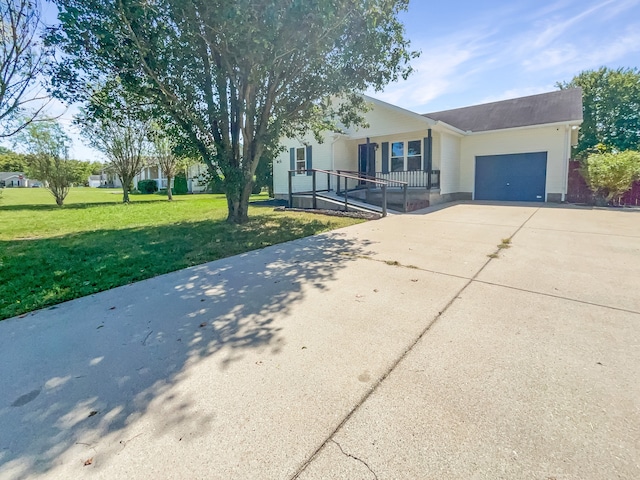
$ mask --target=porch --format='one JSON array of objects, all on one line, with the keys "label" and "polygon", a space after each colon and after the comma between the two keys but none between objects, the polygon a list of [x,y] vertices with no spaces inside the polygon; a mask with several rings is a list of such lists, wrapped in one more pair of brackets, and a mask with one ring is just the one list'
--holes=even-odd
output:
[{"label": "porch", "polygon": [[422,171],[401,171],[380,173],[373,176],[358,172],[342,170],[303,169],[305,170],[289,170],[288,175],[288,202],[290,207],[317,209],[321,207],[344,211],[361,210],[368,207],[370,211],[378,212],[385,216],[390,209],[402,212],[406,212],[428,207],[438,200],[440,189],[440,170]]}]

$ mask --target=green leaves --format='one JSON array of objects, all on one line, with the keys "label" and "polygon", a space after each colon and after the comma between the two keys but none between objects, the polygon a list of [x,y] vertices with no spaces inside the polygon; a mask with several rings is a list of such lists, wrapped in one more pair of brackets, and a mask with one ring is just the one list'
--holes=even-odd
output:
[{"label": "green leaves", "polygon": [[27,170],[29,177],[42,181],[54,197],[58,205],[62,206],[69,189],[74,181],[74,161],[67,159],[67,151],[71,141],[57,121],[49,120],[31,123],[20,133],[20,139],[25,149],[30,153],[28,157]]},{"label": "green leaves", "polygon": [[583,71],[569,82],[557,84],[561,88],[581,87],[583,91],[584,122],[581,127],[579,141],[576,151],[579,157],[586,157],[588,150],[600,143],[611,146],[620,151],[640,149],[640,70],[633,68],[626,69],[620,68],[615,70],[603,67],[597,70]]},{"label": "green leaves", "polygon": [[[362,102],[356,95],[369,89],[378,90],[391,81],[406,77],[411,71],[409,63],[418,53],[411,51],[397,14],[407,8],[407,0],[236,0],[53,0],[62,9],[60,30],[49,38],[66,56],[55,77],[59,95],[74,100],[81,99],[83,86],[102,83],[106,77],[118,76],[125,91],[148,100],[155,115],[169,118],[176,127],[176,142],[186,151],[199,153],[214,175],[223,173],[232,217],[238,211],[242,221],[246,221],[247,199],[259,159],[282,137],[299,135],[309,130],[333,129],[362,121]],[[326,102],[333,97],[343,98],[341,102]]]},{"label": "green leaves", "polygon": [[585,162],[581,172],[587,183],[594,193],[601,195],[610,201],[623,194],[630,189],[634,181],[640,180],[640,152],[636,151],[625,151],[617,153],[601,153],[589,155]]}]

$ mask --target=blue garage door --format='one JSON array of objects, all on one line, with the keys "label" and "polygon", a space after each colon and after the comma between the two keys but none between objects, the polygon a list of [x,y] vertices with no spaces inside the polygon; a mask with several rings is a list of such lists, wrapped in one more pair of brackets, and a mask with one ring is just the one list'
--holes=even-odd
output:
[{"label": "blue garage door", "polygon": [[532,153],[483,156],[476,156],[475,181],[475,200],[520,201],[536,201],[543,202],[545,199],[547,152],[536,152]]}]

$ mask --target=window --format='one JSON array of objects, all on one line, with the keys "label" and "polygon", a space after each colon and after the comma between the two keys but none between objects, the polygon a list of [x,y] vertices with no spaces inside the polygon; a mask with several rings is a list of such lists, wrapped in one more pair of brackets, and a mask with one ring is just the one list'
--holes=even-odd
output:
[{"label": "window", "polygon": [[410,171],[421,170],[422,166],[421,141],[409,141],[407,151],[407,170]]},{"label": "window", "polygon": [[401,142],[395,142],[391,144],[391,171],[414,171],[421,170],[422,166],[422,143],[419,139],[415,141]]},{"label": "window", "polygon": [[306,148],[302,147],[296,149],[296,160],[295,169],[298,174],[299,174],[303,173],[306,169],[306,160],[305,149]]},{"label": "window", "polygon": [[393,142],[391,150],[391,171],[404,171],[404,142]]}]

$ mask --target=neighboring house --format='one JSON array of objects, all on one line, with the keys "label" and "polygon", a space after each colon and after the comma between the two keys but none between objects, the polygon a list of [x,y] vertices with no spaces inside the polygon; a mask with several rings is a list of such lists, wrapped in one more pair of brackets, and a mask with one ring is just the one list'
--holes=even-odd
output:
[{"label": "neighboring house", "polygon": [[[199,179],[202,174],[206,173],[207,168],[203,163],[198,163],[189,166],[186,173],[188,191],[191,193],[204,193],[207,188],[207,183]],[[141,172],[134,179],[134,185],[137,185],[140,180],[155,180],[158,186],[158,189],[166,189],[168,185],[167,179],[159,165],[151,163],[143,168]]]},{"label": "neighboring house", "polygon": [[[554,92],[421,115],[366,96],[373,108],[364,115],[369,127],[349,130],[342,134],[326,133],[324,142],[319,144],[310,135],[301,140],[281,138],[281,143],[287,150],[273,161],[275,198],[288,198],[290,185],[293,193],[312,191],[312,169],[353,172],[357,175],[406,182],[415,198],[414,205],[422,206],[460,199],[513,201],[559,202],[564,200],[567,192],[568,164],[572,145],[577,143],[578,128],[582,122],[582,90],[568,89]],[[331,190],[337,190],[337,177],[317,172],[317,182],[327,190],[327,176]],[[355,190],[358,182],[350,181],[347,188]]]},{"label": "neighboring house", "polygon": [[96,175],[90,175],[88,178],[88,186],[94,188],[104,187],[108,185],[108,182],[107,175],[104,171],[100,173],[102,174]]},{"label": "neighboring house", "polygon": [[5,187],[9,188],[14,187],[29,187],[29,180],[24,172],[0,172],[0,187]]}]

